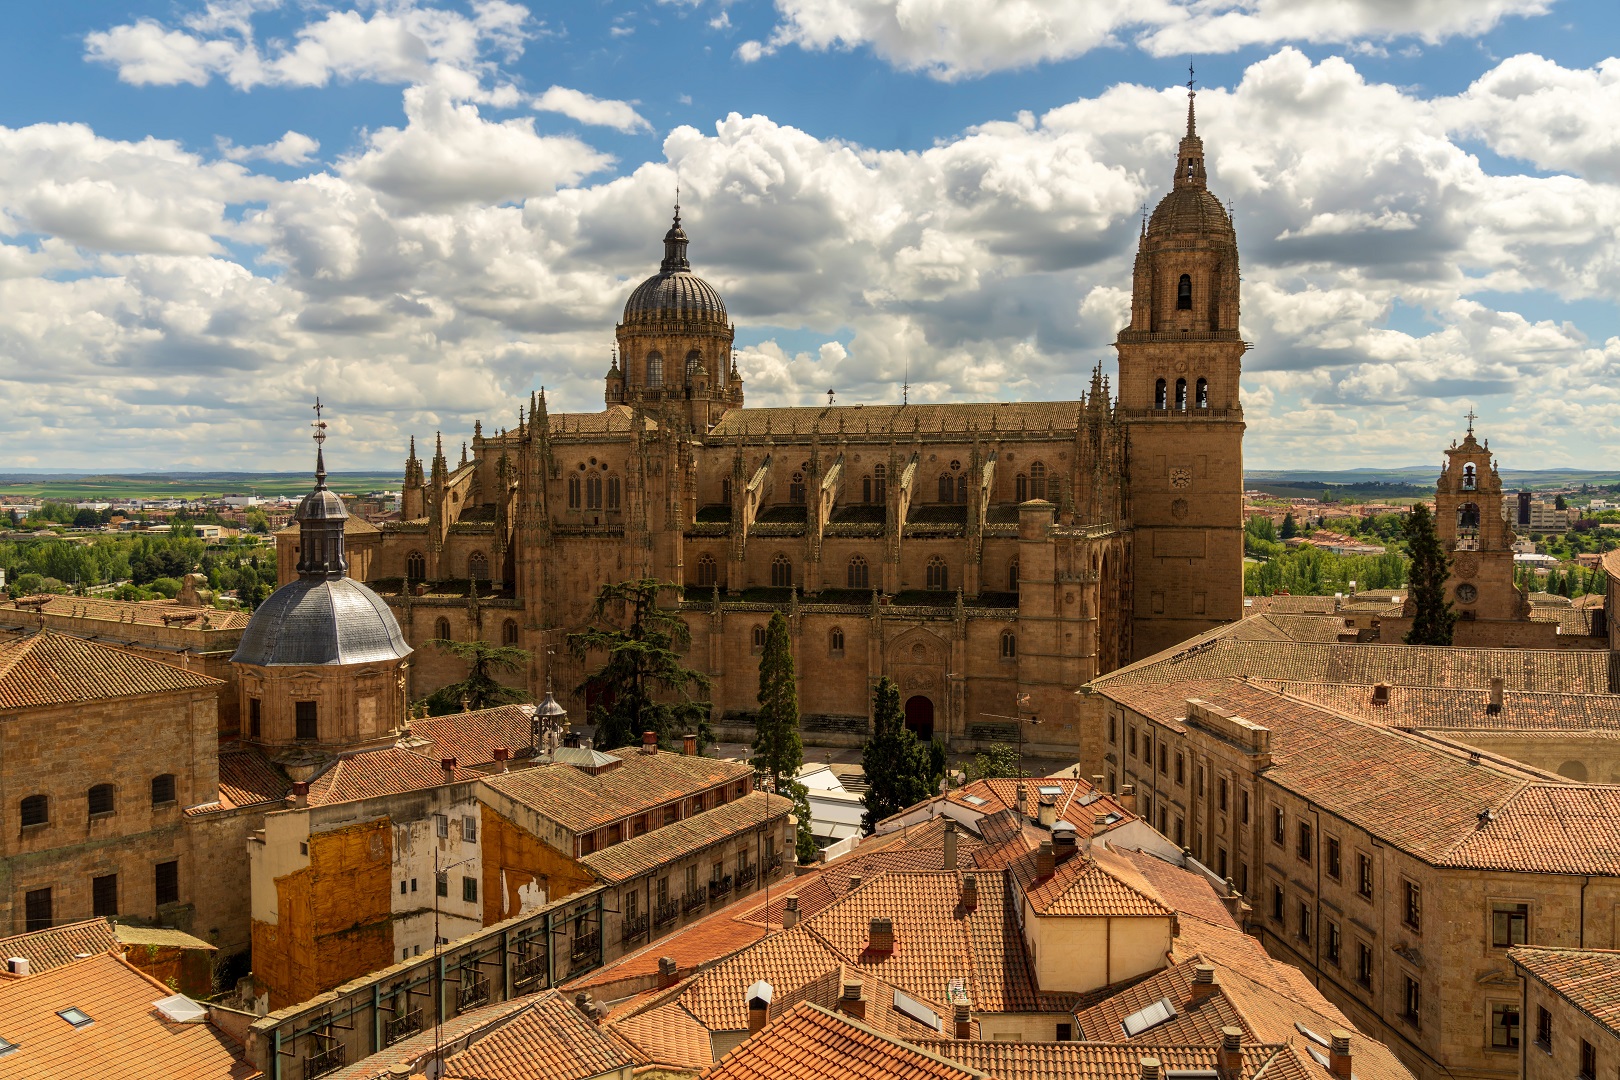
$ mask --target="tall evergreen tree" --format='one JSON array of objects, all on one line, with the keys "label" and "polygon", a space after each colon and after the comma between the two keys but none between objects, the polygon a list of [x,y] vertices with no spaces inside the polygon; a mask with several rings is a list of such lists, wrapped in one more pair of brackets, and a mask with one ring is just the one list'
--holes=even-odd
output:
[{"label": "tall evergreen tree", "polygon": [[1425,503],[1414,503],[1407,519],[1405,529],[1410,561],[1409,594],[1415,609],[1412,626],[1404,638],[1406,645],[1450,645],[1457,616],[1445,594],[1451,561],[1437,538],[1432,517]]},{"label": "tall evergreen tree", "polygon": [[800,864],[813,862],[817,851],[811,824],[807,788],[795,779],[804,759],[800,734],[796,676],[787,619],[777,610],[767,625],[764,647],[760,658],[758,701],[760,706],[752,748],[754,768],[770,777],[772,791],[793,798],[798,822],[796,844]]},{"label": "tall evergreen tree", "polygon": [[682,618],[657,604],[661,593],[678,587],[649,578],[604,585],[596,595],[587,629],[568,635],[567,644],[571,654],[583,663],[605,653],[605,663],[585,679],[575,691],[595,698],[589,719],[596,725],[596,747],[607,750],[640,742],[643,731],[655,731],[660,747],[673,748],[676,735],[696,730],[701,745],[709,742],[708,676],[685,666],[682,659],[690,644],[690,633]]},{"label": "tall evergreen tree", "polygon": [[935,795],[945,771],[944,745],[936,740],[924,744],[905,724],[898,688],[888,677],[882,677],[874,692],[874,735],[864,744],[862,763],[869,789],[864,798],[863,828],[869,835],[882,819]]},{"label": "tall evergreen tree", "polygon": [[462,660],[467,666],[466,676],[431,693],[425,700],[429,713],[436,716],[459,712],[464,708],[478,710],[529,700],[529,695],[523,690],[500,683],[495,676],[499,672],[514,673],[522,671],[530,659],[530,653],[515,646],[496,646],[483,640],[467,641],[433,639],[429,644]]},{"label": "tall evergreen tree", "polygon": [[1285,514],[1278,535],[1280,539],[1285,541],[1298,535],[1298,526],[1292,512]]}]

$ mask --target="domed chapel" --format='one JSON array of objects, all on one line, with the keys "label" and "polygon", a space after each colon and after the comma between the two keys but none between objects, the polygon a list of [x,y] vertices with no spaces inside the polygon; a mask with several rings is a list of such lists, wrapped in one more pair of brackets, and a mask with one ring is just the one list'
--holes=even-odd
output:
[{"label": "domed chapel", "polygon": [[[518,406],[512,429],[476,427],[453,464],[439,435],[427,464],[410,441],[401,517],[362,537],[367,596],[352,603],[361,620],[396,619],[404,640],[376,628],[378,675],[417,646],[408,674],[413,699],[462,676],[456,661],[422,644],[434,638],[482,639],[529,649],[528,688],[539,696],[549,679],[577,718],[590,703],[568,698],[587,672],[565,649],[603,583],[648,576],[684,586],[679,609],[693,637],[688,663],[712,678],[713,723],[722,737],[750,737],[764,627],[774,609],[788,614],[800,683],[801,730],[809,743],[856,745],[868,735],[871,689],[881,675],[897,682],[909,726],[959,749],[1017,737],[1007,717],[1039,718],[1024,730],[1026,745],[1073,748],[1079,736],[1074,690],[1092,677],[1242,616],[1242,435],[1238,249],[1231,216],[1208,187],[1192,92],[1170,189],[1144,224],[1135,257],[1130,324],[1118,333],[1118,397],[1098,368],[1081,400],[748,408],[732,352],[735,330],[719,290],[694,272],[678,206],[657,272],[633,289],[624,307],[600,412],[552,413],[542,391]],[[321,502],[281,544],[284,588],[268,602],[297,616],[313,603],[342,622],[334,568],[309,550],[342,537]],[[364,720],[340,721],[382,732],[386,713]],[[271,649],[251,632],[242,650]]]}]

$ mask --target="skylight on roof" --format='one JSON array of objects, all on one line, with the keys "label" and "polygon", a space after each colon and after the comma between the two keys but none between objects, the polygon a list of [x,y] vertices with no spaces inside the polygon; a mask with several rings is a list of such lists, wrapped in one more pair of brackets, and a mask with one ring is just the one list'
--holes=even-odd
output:
[{"label": "skylight on roof", "polygon": [[0,1037],[0,1058],[15,1052],[19,1049],[18,1044],[13,1043],[1,1036]]},{"label": "skylight on roof", "polygon": [[937,1031],[942,1031],[942,1022],[938,1014],[909,995],[898,989],[894,991],[894,1007],[903,1014]]},{"label": "skylight on roof", "polygon": [[964,801],[976,806],[982,806],[988,801],[982,797],[974,795],[967,795],[963,797]]},{"label": "skylight on roof", "polygon": [[1094,790],[1081,798],[1079,801],[1079,806],[1088,806],[1101,798],[1101,793]]},{"label": "skylight on roof", "polygon": [[1062,786],[1052,785],[1043,785],[1037,787],[1037,791],[1040,795],[1049,796],[1060,796],[1063,791]]},{"label": "skylight on roof", "polygon": [[1176,1009],[1168,998],[1162,998],[1152,1004],[1125,1017],[1122,1021],[1122,1028],[1128,1037],[1133,1037],[1173,1018],[1177,1015]]},{"label": "skylight on roof", "polygon": [[1319,1045],[1325,1047],[1331,1047],[1329,1040],[1311,1030],[1301,1023],[1296,1021],[1294,1026],[1298,1032]]},{"label": "skylight on roof", "polygon": [[71,1007],[67,1009],[58,1011],[57,1015],[76,1028],[84,1028],[93,1022],[90,1016],[76,1007]]}]

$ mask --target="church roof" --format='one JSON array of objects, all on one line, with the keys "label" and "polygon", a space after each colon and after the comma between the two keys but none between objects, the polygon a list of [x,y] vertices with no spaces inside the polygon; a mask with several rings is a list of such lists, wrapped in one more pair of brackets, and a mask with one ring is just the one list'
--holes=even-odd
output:
[{"label": "church roof", "polygon": [[364,585],[348,577],[330,578],[302,577],[276,590],[256,611],[231,662],[262,666],[285,665],[345,665],[404,658],[412,652],[386,602]]},{"label": "church roof", "polygon": [[710,434],[715,437],[738,436],[809,436],[813,431],[825,436],[869,433],[904,437],[915,432],[926,434],[983,432],[1074,432],[1083,403],[1076,401],[1049,402],[995,402],[904,405],[892,404],[734,409],[727,412]]},{"label": "church roof", "polygon": [[221,681],[199,673],[153,660],[143,656],[50,631],[43,631],[0,646],[0,709],[20,709],[66,704],[87,700],[167,692],[217,688]]},{"label": "church roof", "polygon": [[726,308],[718,292],[706,281],[692,272],[687,256],[688,238],[682,228],[677,204],[672,228],[664,236],[665,254],[659,273],[645,280],[631,295],[624,310],[624,324],[672,319],[688,322],[711,323],[722,328],[729,324]]}]

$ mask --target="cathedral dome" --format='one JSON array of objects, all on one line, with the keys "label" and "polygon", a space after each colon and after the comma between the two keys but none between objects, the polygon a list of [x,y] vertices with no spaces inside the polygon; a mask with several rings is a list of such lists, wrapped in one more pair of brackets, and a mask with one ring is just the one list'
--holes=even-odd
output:
[{"label": "cathedral dome", "polygon": [[1227,211],[1207,188],[1188,185],[1174,189],[1165,196],[1155,209],[1146,226],[1146,237],[1150,242],[1156,239],[1206,239],[1236,243],[1235,231]]},{"label": "cathedral dome", "polygon": [[276,590],[254,613],[231,662],[261,666],[286,665],[343,665],[402,659],[412,653],[395,618],[384,600],[364,585],[348,577],[324,578],[305,576]]},{"label": "cathedral dome", "polygon": [[706,281],[692,272],[686,254],[688,239],[681,227],[678,206],[673,225],[663,238],[666,251],[659,273],[645,280],[633,291],[625,307],[622,321],[626,324],[673,319],[688,322],[711,323],[724,327],[729,322],[724,302],[716,289]]}]

